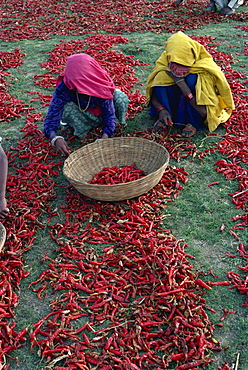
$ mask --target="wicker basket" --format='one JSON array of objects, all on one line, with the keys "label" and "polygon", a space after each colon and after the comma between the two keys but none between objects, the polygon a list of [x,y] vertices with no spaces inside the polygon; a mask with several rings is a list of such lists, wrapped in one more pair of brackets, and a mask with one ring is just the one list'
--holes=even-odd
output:
[{"label": "wicker basket", "polygon": [[[65,161],[63,171],[65,176],[76,189],[81,193],[93,199],[104,201],[119,201],[133,198],[145,193],[154,187],[160,180],[169,162],[169,153],[163,146],[147,139],[134,137],[116,137],[97,141],[82,147],[71,154]],[[130,182],[112,185],[100,185],[88,183],[96,173],[100,172],[103,167],[124,166],[133,164],[134,162],[136,167],[144,171],[146,176]]]},{"label": "wicker basket", "polygon": [[6,230],[2,223],[0,223],[0,252],[1,252],[4,246],[6,238]]}]

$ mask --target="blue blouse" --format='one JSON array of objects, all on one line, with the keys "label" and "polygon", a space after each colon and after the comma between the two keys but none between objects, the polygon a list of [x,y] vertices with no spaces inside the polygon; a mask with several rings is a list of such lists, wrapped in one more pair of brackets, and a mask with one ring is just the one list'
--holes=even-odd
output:
[{"label": "blue blouse", "polygon": [[[44,121],[44,133],[47,138],[50,138],[53,133],[57,134],[65,105],[69,102],[73,102],[78,105],[76,91],[68,89],[68,88],[62,80],[55,90],[49,107],[47,115]],[[103,130],[102,133],[107,135],[108,137],[112,137],[114,133],[116,125],[116,118],[114,106],[113,99],[105,99],[92,96],[89,104],[88,109],[98,106],[101,108],[102,114],[101,112]],[[78,94],[81,110],[85,109],[88,103],[88,101],[83,100],[81,96]]]}]

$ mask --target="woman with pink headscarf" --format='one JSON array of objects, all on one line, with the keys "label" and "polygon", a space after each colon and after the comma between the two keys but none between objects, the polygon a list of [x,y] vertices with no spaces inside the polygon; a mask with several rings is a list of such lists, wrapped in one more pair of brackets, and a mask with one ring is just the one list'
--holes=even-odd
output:
[{"label": "woman with pink headscarf", "polygon": [[101,139],[105,139],[113,136],[115,130],[117,118],[121,124],[126,124],[126,113],[128,108],[129,98],[122,92],[116,88],[112,80],[104,69],[102,69],[96,60],[87,54],[79,53],[68,57],[64,71],[57,79],[57,86],[53,95],[44,124],[44,130],[45,136],[51,140],[51,144],[56,147],[59,153],[66,157],[70,154],[64,137],[57,134],[60,124],[70,126],[74,131],[74,135],[82,138],[86,136],[93,127],[102,127],[102,134]]}]

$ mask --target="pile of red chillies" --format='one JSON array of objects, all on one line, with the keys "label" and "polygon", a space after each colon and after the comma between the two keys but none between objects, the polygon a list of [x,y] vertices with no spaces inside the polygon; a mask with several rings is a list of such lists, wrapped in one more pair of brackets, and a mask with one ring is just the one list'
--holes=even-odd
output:
[{"label": "pile of red chillies", "polygon": [[20,52],[20,49],[16,49],[12,52],[0,52],[0,121],[10,121],[14,119],[24,113],[25,105],[21,101],[17,99],[8,92],[9,85],[6,80],[6,77],[12,77],[11,73],[5,70],[12,68],[17,68],[22,64],[25,54]]},{"label": "pile of red chillies", "polygon": [[[96,7],[94,0],[75,1],[69,4],[63,1],[42,0],[38,3],[34,0],[26,0],[22,1],[10,0],[2,2],[0,9],[1,14],[0,23],[0,38],[7,41],[28,40],[45,40],[51,38],[54,34],[63,36],[64,35],[84,36],[86,34],[95,32],[98,33],[100,28],[103,32],[115,34],[122,34],[128,32],[143,32],[172,33],[179,30],[184,30],[195,29],[202,26],[202,24],[212,21],[216,23],[226,21],[226,17],[218,14],[208,13],[204,10],[208,3],[197,0],[192,0],[186,2],[178,8],[174,7],[172,0],[162,1],[133,0],[131,8],[129,2],[124,2],[120,0],[98,0]],[[230,15],[229,18],[242,22],[247,21],[247,12]]]},{"label": "pile of red chillies", "polygon": [[[186,182],[187,178],[183,170],[170,168],[166,170],[160,183],[148,193],[136,199],[120,203],[113,203],[90,202],[69,188],[67,199],[68,207],[62,207],[67,217],[64,223],[51,226],[51,236],[58,244],[60,253],[55,261],[48,258],[48,267],[32,285],[37,284],[41,299],[47,286],[51,287],[56,297],[50,304],[53,312],[34,324],[30,339],[33,347],[38,347],[39,354],[47,358],[51,366],[57,358],[63,357],[65,365],[72,369],[83,365],[87,369],[100,364],[102,369],[114,368],[119,369],[131,367],[136,369],[151,368],[170,368],[170,365],[177,364],[179,370],[185,369],[180,364],[192,364],[196,366],[209,363],[211,359],[205,355],[208,350],[221,350],[221,346],[212,339],[214,327],[209,321],[205,306],[206,302],[202,295],[202,280],[196,280],[188,259],[193,257],[186,253],[186,245],[172,235],[170,230],[164,230],[158,226],[162,219],[161,211],[168,201],[174,199],[182,188],[181,181]],[[85,225],[81,232],[82,221]],[[99,250],[97,245],[104,249]]]},{"label": "pile of red chillies", "polygon": [[[12,149],[8,152],[9,168],[9,173],[7,182],[10,216],[5,220],[4,224],[7,231],[7,236],[4,250],[1,254],[1,264],[0,287],[1,296],[0,303],[0,361],[4,366],[4,370],[9,369],[9,365],[4,364],[8,355],[14,350],[18,348],[26,341],[28,332],[26,328],[21,329],[19,332],[15,331],[16,324],[14,321],[15,314],[14,310],[19,303],[19,292],[21,280],[29,275],[29,271],[25,270],[23,257],[23,253],[32,248],[37,230],[46,226],[39,219],[43,212],[50,213],[50,208],[49,201],[53,199],[56,195],[54,190],[54,181],[49,177],[58,175],[58,172],[52,168],[58,164],[49,163],[51,158],[58,155],[52,153],[48,154],[49,143],[43,138],[43,134],[38,130],[37,125],[30,123],[31,115],[28,115],[29,121],[23,130],[24,134],[17,147]],[[50,164],[44,164],[45,161]]]},{"label": "pile of red chillies", "polygon": [[[187,182],[187,173],[181,168],[169,167],[158,185],[148,193],[134,200],[113,204],[104,204],[83,198],[69,186],[67,190],[67,206],[61,208],[65,213],[65,222],[51,226],[51,236],[58,244],[58,257],[54,260],[44,257],[48,267],[31,286],[41,299],[45,298],[47,286],[51,287],[56,297],[51,303],[51,313],[34,324],[30,334],[31,347],[38,347],[38,351],[54,369],[91,369],[102,363],[101,369],[148,369],[152,366],[158,370],[162,368],[167,369],[175,365],[177,370],[193,369],[211,362],[209,351],[221,349],[221,345],[212,340],[214,328],[208,319],[206,302],[201,288],[209,289],[207,285],[193,273],[188,259],[194,259],[186,251],[187,246],[172,235],[170,230],[161,229],[159,225],[162,219],[161,211],[179,194],[183,183]],[[23,266],[23,253],[32,247],[37,230],[46,226],[41,220],[41,214],[47,212],[49,221],[56,213],[51,207],[51,201],[56,198],[56,178],[62,165],[35,123],[43,118],[38,114],[33,114],[25,106],[25,124],[23,137],[16,148],[11,148],[8,155],[11,172],[8,179],[8,196],[11,207],[11,216],[4,224],[8,231],[6,249],[1,258],[2,270],[0,285],[1,296],[0,307],[1,362],[5,362],[6,356],[21,345],[26,339],[27,330],[23,329],[18,333],[8,319],[12,318],[19,299],[17,294],[21,280],[28,275]],[[242,94],[243,84],[231,79],[245,76],[232,70],[225,58],[225,67],[220,63],[224,54],[217,53],[213,46],[211,52],[225,71],[235,95],[236,110],[226,125],[226,137],[212,150],[218,150],[228,158],[215,164],[217,171],[239,183],[238,191],[231,195],[236,208],[245,211],[233,218],[238,222],[236,230],[247,227],[247,172],[241,165],[247,162],[247,105]],[[191,141],[167,132],[155,133],[149,131],[136,134],[165,144],[172,158],[178,159],[197,154],[197,149]],[[133,73],[132,69],[124,68],[125,62],[130,66],[135,65],[120,54],[105,53],[112,45],[113,38],[109,36],[109,45],[103,53],[102,36],[92,36],[90,49],[86,51],[106,62],[106,54],[109,59],[109,72],[114,60],[123,65],[122,75],[114,82],[125,83],[125,73]],[[13,98],[10,112],[5,105],[0,114],[2,120],[13,119],[17,113],[24,115],[23,105]],[[247,296],[247,279],[234,272],[230,272],[226,275],[234,287]],[[134,103],[133,115],[143,109],[144,100],[139,92],[129,96]],[[238,269],[247,274],[248,252],[244,245],[239,243],[239,254],[246,259],[247,265]],[[53,86],[55,78],[48,73],[39,85],[44,87]],[[47,96],[39,94],[39,98],[47,105]],[[199,159],[203,159],[209,152],[199,153]],[[17,29],[14,35],[23,37]],[[105,246],[100,252],[96,245]],[[12,110],[20,104],[20,111]],[[228,370],[227,362],[221,369]],[[6,363],[2,370],[10,369]],[[25,2],[22,2],[23,10],[25,15]],[[65,366],[57,366],[62,360]],[[133,87],[138,81],[132,79]],[[17,53],[12,53],[15,61]],[[103,39],[108,42],[108,35]],[[204,36],[200,41],[204,44]]]}]

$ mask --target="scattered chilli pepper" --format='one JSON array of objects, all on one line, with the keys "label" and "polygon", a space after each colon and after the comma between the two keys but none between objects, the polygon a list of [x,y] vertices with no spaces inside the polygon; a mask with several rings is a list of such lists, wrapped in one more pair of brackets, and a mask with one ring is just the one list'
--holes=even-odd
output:
[{"label": "scattered chilli pepper", "polygon": [[195,278],[195,283],[203,288],[210,290],[212,289],[209,285],[202,280],[198,278],[196,280]]},{"label": "scattered chilli pepper", "polygon": [[218,281],[216,282],[208,282],[208,285],[212,286],[219,285],[225,285],[226,286],[231,284],[230,281]]},{"label": "scattered chilli pepper", "polygon": [[220,230],[221,232],[225,230],[226,226],[225,224],[222,224],[220,228]]},{"label": "scattered chilli pepper", "polygon": [[220,183],[218,182],[212,182],[208,184],[208,188],[209,187],[213,185],[218,185]]},{"label": "scattered chilli pepper", "polygon": [[209,271],[209,275],[210,274],[214,277],[220,277],[214,273],[212,269],[212,267]]},{"label": "scattered chilli pepper", "polygon": [[233,369],[231,365],[230,366],[228,362],[224,362],[226,363],[221,367],[219,365],[218,370],[232,370]]},{"label": "scattered chilli pepper", "polygon": [[248,258],[248,250],[246,250],[243,243],[239,243],[239,253],[241,257]]},{"label": "scattered chilli pepper", "polygon": [[216,325],[220,327],[224,327],[224,324],[222,323],[217,323]]},{"label": "scattered chilli pepper", "polygon": [[228,313],[235,313],[238,311],[234,310],[233,311],[223,308],[225,309],[221,309],[223,310],[223,314],[221,318],[219,319],[222,321],[225,319]]},{"label": "scattered chilli pepper", "polygon": [[234,236],[235,239],[239,241],[240,239],[236,233],[232,230],[229,230],[229,233],[233,236]]},{"label": "scattered chilli pepper", "polygon": [[230,254],[226,252],[224,252],[225,254],[226,255],[231,258],[236,258],[236,255],[234,254]]}]

